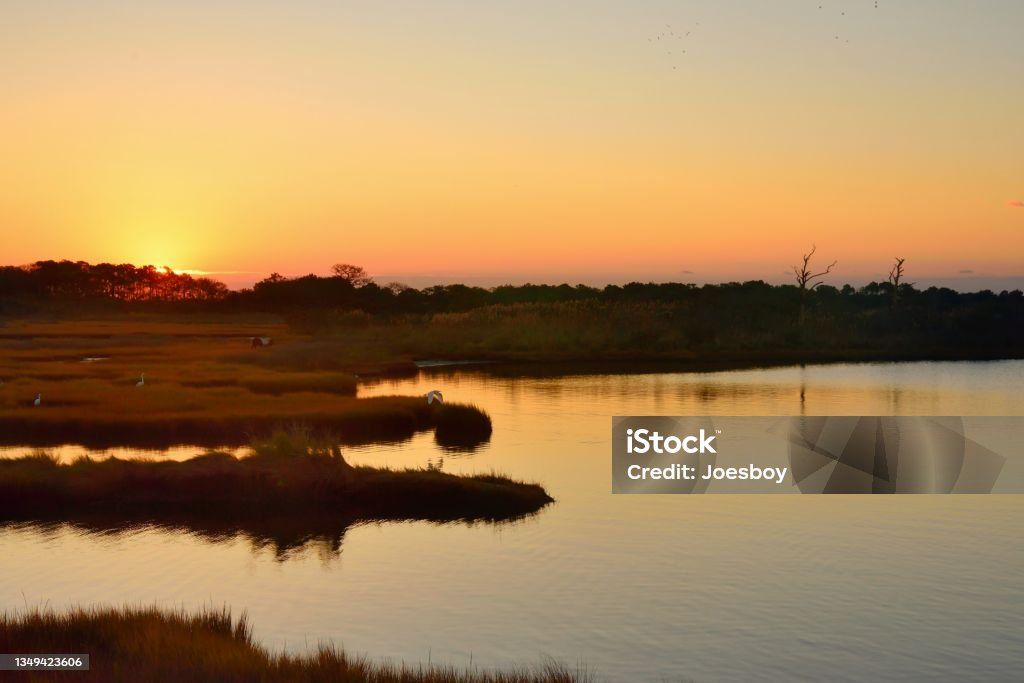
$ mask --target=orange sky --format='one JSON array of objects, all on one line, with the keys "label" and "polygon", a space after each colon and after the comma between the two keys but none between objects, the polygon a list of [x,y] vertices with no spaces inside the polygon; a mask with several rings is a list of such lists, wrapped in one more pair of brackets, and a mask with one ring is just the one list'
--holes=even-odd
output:
[{"label": "orange sky", "polygon": [[5,264],[49,258],[142,262],[214,272],[229,280],[325,271],[334,261],[352,262],[393,277],[564,279],[778,279],[812,242],[824,259],[839,258],[838,279],[878,278],[897,253],[921,277],[1024,275],[1024,210],[1011,204],[1024,199],[1024,90],[1018,86],[1024,57],[1024,4],[1016,2],[842,2],[590,2],[382,2],[209,3],[13,2],[0,7],[0,216]]}]

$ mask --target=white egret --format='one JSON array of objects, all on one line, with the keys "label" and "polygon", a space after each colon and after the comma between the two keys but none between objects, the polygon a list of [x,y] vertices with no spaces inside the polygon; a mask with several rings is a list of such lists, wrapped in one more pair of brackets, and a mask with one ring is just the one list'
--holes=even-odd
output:
[{"label": "white egret", "polygon": [[435,400],[439,403],[443,403],[443,397],[442,393],[438,390],[431,390],[427,395],[427,401],[428,405],[433,403]]},{"label": "white egret", "polygon": [[33,403],[34,406],[37,407],[41,405],[41,393],[37,393],[37,395]]},{"label": "white egret", "polygon": [[141,373],[139,381],[137,382],[135,386],[137,387],[141,387],[145,385],[145,376],[144,372],[142,373]]}]

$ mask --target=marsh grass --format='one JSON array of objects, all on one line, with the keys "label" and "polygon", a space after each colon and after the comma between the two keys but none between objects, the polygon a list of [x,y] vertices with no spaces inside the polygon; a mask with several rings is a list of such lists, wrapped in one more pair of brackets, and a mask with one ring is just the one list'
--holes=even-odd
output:
[{"label": "marsh grass", "polygon": [[657,364],[701,370],[710,366],[736,368],[798,363],[883,360],[1016,358],[1021,354],[1020,334],[1013,336],[1011,295],[998,295],[1007,311],[997,317],[993,302],[971,312],[923,303],[914,315],[891,313],[884,297],[858,295],[858,303],[837,294],[810,316],[801,330],[797,318],[798,294],[795,288],[772,295],[768,286],[724,285],[697,295],[687,290],[666,298],[637,296],[621,299],[509,303],[480,306],[468,310],[374,317],[370,322],[352,326],[325,315],[314,343],[328,349],[331,343],[349,357],[550,363],[560,367],[591,362],[595,372],[608,371],[609,364]]},{"label": "marsh grass", "polygon": [[439,405],[432,413],[435,430],[435,439],[439,445],[447,449],[456,451],[474,448],[490,439],[492,431],[491,419],[485,411],[475,406],[452,403]]},{"label": "marsh grass", "polygon": [[637,302],[626,304],[576,301],[555,303],[527,303],[487,306],[461,312],[450,312],[421,316],[406,316],[376,320],[372,324],[358,327],[326,327],[318,339],[331,339],[356,354],[375,352],[393,358],[437,358],[453,360],[495,360],[566,361],[632,359],[667,359],[688,360],[696,357],[684,326],[684,310],[679,306]]},{"label": "marsh grass", "polygon": [[[405,371],[414,364],[367,361],[340,348],[335,337],[324,340],[292,335],[281,324],[253,326],[206,323],[181,324],[126,320],[10,324],[0,335],[0,444],[50,446],[72,443],[94,448],[125,447],[164,448],[176,445],[235,446],[287,424],[302,422],[318,431],[334,433],[343,444],[404,440],[418,431],[433,429],[438,419],[447,420],[438,442],[457,446],[478,444],[489,436],[489,420],[482,411],[455,419],[428,406],[422,397],[391,397],[357,398],[357,374],[377,375]],[[250,349],[248,339],[256,333],[272,335],[276,344],[268,349]],[[82,358],[105,357],[104,361],[83,363]],[[41,406],[33,406],[35,395],[42,394]],[[145,385],[136,386],[143,372]],[[456,433],[462,424],[467,433]]]},{"label": "marsh grass", "polygon": [[216,451],[184,461],[93,459],[84,456],[66,465],[42,452],[15,459],[0,459],[0,518],[17,519],[74,517],[99,512],[109,515],[151,515],[154,519],[181,514],[247,516],[275,514],[316,515],[331,513],[348,520],[416,519],[441,521],[464,520],[501,520],[535,513],[553,500],[542,487],[491,474],[458,476],[431,469],[393,470],[349,465],[338,447],[299,432],[279,432],[254,444],[249,455],[242,457]]},{"label": "marsh grass", "polygon": [[357,392],[357,383],[353,375],[346,373],[324,372],[315,373],[303,372],[292,372],[256,373],[251,372],[238,376],[224,374],[202,373],[194,378],[182,379],[178,382],[181,386],[198,389],[239,387],[254,393],[270,394],[275,396],[301,392],[335,394],[345,396],[355,396]]},{"label": "marsh grass", "polygon": [[303,425],[294,425],[288,429],[276,431],[268,437],[255,439],[250,444],[251,453],[253,457],[264,458],[293,458],[297,456],[319,457],[343,460],[340,449],[337,445],[337,439],[329,436],[316,434]]},{"label": "marsh grass", "polygon": [[508,671],[488,671],[426,665],[375,663],[363,657],[349,655],[334,645],[322,644],[307,655],[273,653],[254,640],[252,626],[244,614],[236,620],[227,608],[208,608],[192,611],[138,607],[74,609],[64,611],[32,610],[17,614],[0,614],[0,651],[11,653],[90,653],[90,672],[19,673],[18,681],[156,682],[237,683],[261,682],[320,683],[572,683],[592,680],[586,671],[573,671],[552,661]]},{"label": "marsh grass", "polygon": [[[246,393],[245,400],[239,400],[239,391],[232,389],[207,389],[199,397],[172,389],[166,391],[153,387],[133,401],[131,396],[87,403],[45,398],[43,407],[33,409],[30,403],[0,412],[0,443],[48,446],[75,443],[94,448],[123,446],[158,449],[180,444],[215,447],[243,445],[254,435],[268,434],[283,426],[302,422],[317,432],[336,434],[340,443],[396,442],[409,438],[416,432],[434,428],[440,412],[431,409],[421,397],[384,396],[361,399],[304,393],[290,394],[287,400]],[[472,444],[474,435],[489,433],[477,427],[466,437]],[[480,409],[467,408],[479,413],[478,421],[490,421]],[[439,443],[443,443],[450,430],[443,431]]]},{"label": "marsh grass", "polygon": [[[283,371],[350,372],[366,377],[407,377],[416,375],[417,367],[413,361],[414,355],[399,352],[396,347],[402,345],[401,340],[378,336],[382,332],[389,333],[392,327],[376,325],[359,331],[346,328],[333,335],[306,336],[296,335],[288,336],[285,344],[276,344],[272,351],[253,354],[238,349],[222,358],[225,362],[250,365],[260,368]],[[400,334],[406,329],[402,326],[393,328],[395,334]]]}]

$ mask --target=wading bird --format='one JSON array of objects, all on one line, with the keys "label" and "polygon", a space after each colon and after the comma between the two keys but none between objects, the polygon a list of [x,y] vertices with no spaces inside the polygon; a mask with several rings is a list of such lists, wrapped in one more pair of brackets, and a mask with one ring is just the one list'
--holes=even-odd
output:
[{"label": "wading bird", "polygon": [[439,403],[443,403],[443,397],[442,393],[438,390],[431,390],[427,395],[427,401],[428,405],[433,403],[435,400]]},{"label": "wading bird", "polygon": [[33,403],[34,406],[37,407],[41,405],[41,393],[37,393],[37,395]]},{"label": "wading bird", "polygon": [[141,373],[139,381],[137,382],[135,386],[137,387],[141,387],[145,385],[145,377],[144,373]]}]

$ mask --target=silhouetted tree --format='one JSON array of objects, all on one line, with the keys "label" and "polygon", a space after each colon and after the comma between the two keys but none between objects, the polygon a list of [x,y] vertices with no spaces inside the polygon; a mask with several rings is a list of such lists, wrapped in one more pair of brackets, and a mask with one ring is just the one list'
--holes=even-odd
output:
[{"label": "silhouetted tree", "polygon": [[335,277],[339,278],[356,288],[360,288],[369,284],[373,281],[365,269],[359,266],[348,264],[335,264],[331,269]]},{"label": "silhouetted tree", "polygon": [[168,302],[185,301],[208,301],[224,299],[228,294],[227,287],[221,283],[206,279],[196,279],[189,275],[176,273],[167,267],[160,271],[152,266],[137,267],[130,264],[115,265],[107,263],[92,265],[85,262],[59,261],[41,261],[20,268],[10,267],[2,268],[7,277],[0,279],[0,293],[11,297],[68,301],[77,300],[158,301]]},{"label": "silhouetted tree", "polygon": [[804,326],[807,294],[822,284],[821,278],[829,274],[833,268],[837,265],[837,261],[833,261],[825,270],[815,273],[809,264],[816,251],[816,245],[812,245],[812,249],[802,256],[802,266],[793,265],[793,270],[800,292],[800,304],[798,322],[802,333]]},{"label": "silhouetted tree", "polygon": [[895,257],[894,264],[890,271],[888,280],[892,287],[892,292],[890,304],[890,308],[894,309],[898,306],[901,287],[909,286],[912,287],[913,283],[904,283],[903,280],[905,273],[904,265],[906,258]]}]

